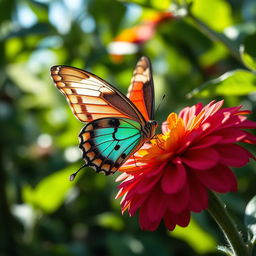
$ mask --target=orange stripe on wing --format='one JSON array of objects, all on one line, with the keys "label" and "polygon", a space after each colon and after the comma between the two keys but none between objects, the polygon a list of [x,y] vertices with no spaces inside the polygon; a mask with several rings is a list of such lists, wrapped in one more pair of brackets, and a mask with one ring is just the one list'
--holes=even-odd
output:
[{"label": "orange stripe on wing", "polygon": [[133,73],[133,76],[129,87],[127,96],[134,104],[140,111],[144,118],[147,120],[151,119],[153,117],[154,107],[154,88],[150,62],[148,58],[146,57],[142,57],[137,63],[137,64]]},{"label": "orange stripe on wing", "polygon": [[143,92],[143,88],[144,84],[141,82],[140,82],[136,81],[138,82],[133,82],[132,87],[128,92],[127,97],[133,102],[143,115],[147,121],[149,118],[146,106],[145,104]]}]

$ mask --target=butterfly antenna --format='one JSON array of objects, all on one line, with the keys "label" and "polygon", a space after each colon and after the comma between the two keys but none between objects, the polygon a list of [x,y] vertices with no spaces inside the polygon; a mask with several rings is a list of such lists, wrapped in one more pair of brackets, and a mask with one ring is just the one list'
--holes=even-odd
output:
[{"label": "butterfly antenna", "polygon": [[69,180],[72,181],[74,180],[79,171],[87,166],[87,164],[82,165],[75,173],[74,173],[70,175]]},{"label": "butterfly antenna", "polygon": [[163,101],[166,96],[165,93],[162,97],[162,98],[155,111],[155,113],[157,113],[159,109],[159,108]]}]

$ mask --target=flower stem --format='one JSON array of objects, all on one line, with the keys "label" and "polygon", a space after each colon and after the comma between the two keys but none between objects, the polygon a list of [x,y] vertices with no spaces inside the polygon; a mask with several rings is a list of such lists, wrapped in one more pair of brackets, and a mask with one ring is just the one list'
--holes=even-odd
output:
[{"label": "flower stem", "polygon": [[[210,191],[209,194],[209,204],[208,211],[215,220],[219,226],[222,230],[229,244],[229,248],[226,249],[228,250],[223,250],[228,254],[234,256],[250,256],[249,249],[242,237],[241,234],[237,228],[237,227],[228,213],[225,205],[219,198],[216,194]],[[228,253],[229,249],[231,249],[232,250]]]}]

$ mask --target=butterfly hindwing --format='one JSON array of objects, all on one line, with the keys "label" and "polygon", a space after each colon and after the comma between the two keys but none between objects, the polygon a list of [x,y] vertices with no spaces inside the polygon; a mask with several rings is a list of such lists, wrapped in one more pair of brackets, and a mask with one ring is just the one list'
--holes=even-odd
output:
[{"label": "butterfly hindwing", "polygon": [[144,56],[140,58],[140,59],[137,63],[133,73],[133,76],[129,87],[127,96],[134,104],[139,110],[146,120],[151,120],[153,119],[154,109],[154,86],[150,61],[147,57]]},{"label": "butterfly hindwing", "polygon": [[51,75],[57,88],[64,94],[75,116],[82,122],[90,122],[97,119],[107,117],[114,117],[129,118],[145,124],[144,117],[129,99],[118,90],[104,80],[89,72],[77,68],[66,66],[53,66],[51,69]]},{"label": "butterfly hindwing", "polygon": [[87,165],[95,169],[96,173],[103,171],[106,175],[114,173],[127,159],[127,158],[141,146],[143,142],[143,138],[141,130],[141,124],[136,121],[130,119],[122,118],[103,118],[94,121],[86,125],[82,130],[79,136],[80,140],[80,147],[83,152],[83,157]]}]

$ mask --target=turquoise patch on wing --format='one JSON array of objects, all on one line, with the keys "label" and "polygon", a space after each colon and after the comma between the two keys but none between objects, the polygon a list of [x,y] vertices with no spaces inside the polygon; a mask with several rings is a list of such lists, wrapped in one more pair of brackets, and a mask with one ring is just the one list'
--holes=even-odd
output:
[{"label": "turquoise patch on wing", "polygon": [[109,135],[110,135],[112,139],[112,135],[114,132],[115,128],[101,128],[99,129],[95,129],[94,132],[94,136],[96,137],[104,135],[104,136]]},{"label": "turquoise patch on wing", "polygon": [[113,148],[112,152],[110,154],[107,158],[113,161],[114,162],[116,162],[119,157],[123,154],[125,154],[125,156],[129,155],[139,142],[140,142],[141,136],[142,135],[138,134],[134,136],[124,140],[121,142],[117,143],[118,149]]},{"label": "turquoise patch on wing", "polygon": [[102,127],[94,129],[94,135],[91,139],[94,145],[93,148],[97,149],[97,150],[103,157],[108,159],[112,161],[112,162],[116,162],[121,155],[126,156],[130,154],[133,150],[140,142],[142,137],[141,132],[141,126],[138,122],[128,119],[118,119],[119,125],[115,127]]}]

